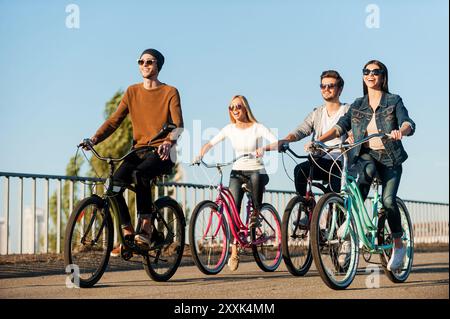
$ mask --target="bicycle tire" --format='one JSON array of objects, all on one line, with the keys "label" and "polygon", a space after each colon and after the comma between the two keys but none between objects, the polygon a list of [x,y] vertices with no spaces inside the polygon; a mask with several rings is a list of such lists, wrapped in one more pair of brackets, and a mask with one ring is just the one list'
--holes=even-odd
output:
[{"label": "bicycle tire", "polygon": [[[322,196],[314,208],[311,224],[311,243],[312,253],[315,265],[323,282],[329,287],[335,290],[342,290],[348,287],[353,281],[356,275],[359,259],[359,247],[355,224],[352,217],[350,221],[350,228],[348,233],[350,246],[349,260],[345,262],[343,267],[338,261],[339,255],[339,250],[341,246],[339,239],[334,239],[338,229],[334,228],[334,232],[330,235],[329,220],[330,214],[328,205],[335,203],[333,207],[344,207],[344,201],[342,197],[335,193],[330,193]],[[323,209],[327,210],[326,225],[321,225],[321,217]],[[328,259],[322,258],[322,249],[325,249],[324,256],[327,256],[326,249],[328,249]],[[329,242],[329,236],[333,236],[333,240]],[[339,247],[336,247],[336,242],[340,245]],[[345,212],[340,211],[346,216]],[[342,221],[338,226],[342,225]]]},{"label": "bicycle tire", "polygon": [[[111,216],[105,208],[105,201],[97,195],[93,195],[82,200],[76,205],[67,223],[65,234],[64,255],[65,269],[72,274],[70,279],[72,283],[82,288],[88,288],[93,286],[99,281],[107,267],[113,244],[113,236],[114,228]],[[102,237],[101,245],[94,239]],[[88,236],[93,236],[90,240]]]},{"label": "bicycle tire", "polygon": [[[413,227],[409,212],[405,204],[401,199],[397,197],[397,202],[400,212],[401,216],[402,226],[405,231],[405,226],[407,226],[406,232],[404,232],[404,236],[406,240],[404,240],[404,245],[406,245],[407,251],[405,255],[406,265],[404,265],[403,270],[398,273],[387,270],[387,266],[390,256],[391,249],[388,254],[385,250],[380,256],[381,263],[387,277],[394,283],[401,283],[406,281],[411,271],[413,263],[414,255],[414,240]],[[381,245],[388,243],[386,240],[389,239],[389,235],[384,234],[380,239],[382,238]],[[387,217],[385,221],[387,225]],[[389,230],[387,227],[383,228]]]},{"label": "bicycle tire", "polygon": [[148,255],[143,256],[143,266],[148,276],[155,281],[160,282],[168,281],[176,272],[181,262],[183,256],[185,243],[185,218],[181,207],[176,201],[169,197],[163,197],[155,201],[154,205],[156,209],[155,230],[159,232],[164,239],[163,244],[155,249],[150,250]]},{"label": "bicycle tire", "polygon": [[230,230],[225,215],[220,211],[218,206],[214,201],[206,200],[199,203],[195,208],[191,216],[189,231],[189,241],[191,254],[194,262],[198,269],[203,273],[207,275],[213,275],[217,274],[222,270],[226,263],[229,255],[230,237]]},{"label": "bicycle tire", "polygon": [[[261,225],[257,227],[252,227],[251,230],[252,250],[255,261],[261,270],[268,272],[273,272],[278,268],[282,260],[282,248],[281,222],[277,210],[270,204],[265,203],[261,205],[259,216]],[[265,237],[269,238],[267,240],[263,240],[260,245],[254,243]],[[264,216],[267,210],[271,216]]]},{"label": "bicycle tire", "polygon": [[295,276],[304,276],[309,270],[312,264],[312,257],[310,240],[310,233],[309,229],[299,229],[294,222],[297,222],[305,216],[308,216],[308,211],[306,210],[307,204],[306,200],[303,196],[297,195],[289,201],[285,209],[282,220],[282,227],[281,231],[282,235],[282,254],[285,265],[290,273]]}]

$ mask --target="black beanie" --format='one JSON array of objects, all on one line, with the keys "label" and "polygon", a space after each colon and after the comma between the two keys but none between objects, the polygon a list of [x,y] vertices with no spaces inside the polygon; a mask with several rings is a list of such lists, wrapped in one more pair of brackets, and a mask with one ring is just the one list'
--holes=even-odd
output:
[{"label": "black beanie", "polygon": [[141,57],[145,54],[149,54],[153,56],[157,61],[158,72],[160,71],[164,63],[164,57],[160,52],[155,49],[147,49],[143,51],[140,56]]}]

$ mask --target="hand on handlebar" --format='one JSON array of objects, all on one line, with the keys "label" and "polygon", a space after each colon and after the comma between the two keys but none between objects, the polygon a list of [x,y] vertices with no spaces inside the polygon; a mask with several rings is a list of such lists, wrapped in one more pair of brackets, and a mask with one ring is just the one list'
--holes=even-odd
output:
[{"label": "hand on handlebar", "polygon": [[78,146],[78,147],[82,147],[84,150],[88,151],[96,144],[98,139],[95,136],[91,138],[86,138],[81,141]]},{"label": "hand on handlebar", "polygon": [[158,154],[163,161],[169,159],[170,155],[170,151],[172,146],[172,143],[168,141],[164,141],[158,148],[157,153],[158,151]]},{"label": "hand on handlebar", "polygon": [[258,158],[263,157],[263,156],[265,152],[264,147],[261,147],[257,149],[255,153],[256,158]]},{"label": "hand on handlebar", "polygon": [[304,146],[304,148],[305,152],[309,153],[313,153],[311,152],[315,151],[316,147],[315,146],[314,141],[308,141]]},{"label": "hand on handlebar", "polygon": [[286,152],[286,151],[289,147],[289,142],[286,140],[279,140],[278,143],[278,151],[281,152]]},{"label": "hand on handlebar", "polygon": [[201,165],[200,164],[202,160],[203,156],[199,155],[193,160],[193,163],[192,161],[191,166],[197,165]]},{"label": "hand on handlebar", "polygon": [[387,134],[386,135],[390,138],[394,140],[401,140],[403,136],[402,132],[399,130],[392,130],[391,133]]},{"label": "hand on handlebar", "polygon": [[354,139],[352,131],[349,131],[348,134],[348,136],[345,142],[351,144],[355,143],[354,142]]}]

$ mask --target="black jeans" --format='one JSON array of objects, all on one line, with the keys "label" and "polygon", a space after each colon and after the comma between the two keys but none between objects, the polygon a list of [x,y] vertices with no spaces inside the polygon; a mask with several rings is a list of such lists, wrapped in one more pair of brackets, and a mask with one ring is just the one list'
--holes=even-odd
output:
[{"label": "black jeans", "polygon": [[396,200],[398,190],[402,173],[402,165],[393,166],[385,164],[392,163],[386,151],[376,151],[363,148],[359,156],[356,160],[354,166],[349,172],[352,176],[357,177],[357,183],[364,201],[366,199],[370,190],[370,186],[373,179],[377,173],[382,185],[382,203],[387,215],[388,223],[392,233],[393,238],[401,238],[403,234],[401,223],[401,218],[399,209]]},{"label": "black jeans", "polygon": [[126,158],[122,164],[114,174],[114,185],[123,187],[116,197],[118,203],[122,221],[122,226],[127,226],[131,224],[131,219],[127,205],[123,196],[124,186],[134,183],[136,191],[136,201],[138,214],[142,217],[150,217],[153,211],[153,203],[150,180],[164,173],[169,173],[174,164],[170,159],[162,161],[156,151],[157,150],[146,150],[141,152],[137,151]]},{"label": "black jeans", "polygon": [[232,194],[235,201],[238,213],[240,212],[242,199],[243,199],[244,191],[242,188],[242,184],[246,182],[242,175],[250,179],[252,194],[254,202],[255,208],[259,210],[261,205],[264,191],[264,186],[269,182],[269,178],[267,174],[262,174],[258,171],[252,171],[232,170],[230,175],[230,179],[229,188]]},{"label": "black jeans", "polygon": [[[306,194],[307,186],[307,180],[309,176],[310,170],[311,162],[308,160],[297,165],[294,170],[294,175],[296,191],[302,196]],[[317,167],[313,162],[313,180],[320,180],[326,183],[330,182],[329,181],[329,172],[332,165],[333,161],[329,159],[320,158],[315,160],[321,168]],[[340,178],[341,174],[339,170],[337,164],[340,168],[342,164],[338,161],[336,165],[333,165],[331,180],[331,185],[328,187],[334,192],[339,192],[340,190],[341,182]],[[322,167],[325,171],[321,170]]]}]

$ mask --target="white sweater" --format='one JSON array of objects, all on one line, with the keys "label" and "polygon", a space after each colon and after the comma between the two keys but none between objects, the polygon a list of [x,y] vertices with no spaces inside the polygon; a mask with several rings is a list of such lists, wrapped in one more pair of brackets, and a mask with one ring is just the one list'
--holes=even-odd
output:
[{"label": "white sweater", "polygon": [[[245,129],[238,129],[235,124],[230,124],[224,127],[216,136],[211,139],[210,144],[213,146],[222,141],[226,138],[230,139],[233,148],[235,152],[235,156],[238,157],[241,155],[249,153],[255,153],[256,149],[263,146],[262,141],[263,138],[267,140],[271,143],[277,142],[277,139],[270,130],[260,123],[256,123]],[[264,165],[262,159],[263,158],[245,157],[236,161],[233,166],[232,170],[244,170],[248,171],[259,170],[264,170]]]}]

